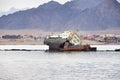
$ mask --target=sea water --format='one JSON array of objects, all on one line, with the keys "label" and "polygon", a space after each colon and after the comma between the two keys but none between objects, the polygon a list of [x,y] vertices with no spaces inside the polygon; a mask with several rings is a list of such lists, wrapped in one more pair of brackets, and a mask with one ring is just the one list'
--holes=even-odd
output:
[{"label": "sea water", "polygon": [[36,51],[0,51],[0,80],[120,80],[120,52],[105,52],[107,51],[101,52],[54,52]]}]

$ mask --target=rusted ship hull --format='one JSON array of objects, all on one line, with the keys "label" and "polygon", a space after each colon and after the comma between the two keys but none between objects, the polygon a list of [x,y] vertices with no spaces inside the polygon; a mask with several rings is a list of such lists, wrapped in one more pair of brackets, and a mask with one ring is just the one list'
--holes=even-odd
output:
[{"label": "rusted ship hull", "polygon": [[77,45],[75,46],[68,46],[70,47],[64,46],[64,48],[60,50],[65,51],[90,51],[91,49],[90,45]]},{"label": "rusted ship hull", "polygon": [[48,38],[50,39],[46,39],[44,40],[44,44],[45,44],[49,46],[49,50],[54,51],[59,51],[62,47],[63,49],[64,43],[65,41],[66,43],[66,39],[58,38]]},{"label": "rusted ship hull", "polygon": [[66,41],[68,40],[64,39],[45,39],[44,41],[44,45],[45,44],[49,46],[49,50],[52,51],[96,51],[96,48],[89,47],[91,46],[89,45],[73,45]]}]

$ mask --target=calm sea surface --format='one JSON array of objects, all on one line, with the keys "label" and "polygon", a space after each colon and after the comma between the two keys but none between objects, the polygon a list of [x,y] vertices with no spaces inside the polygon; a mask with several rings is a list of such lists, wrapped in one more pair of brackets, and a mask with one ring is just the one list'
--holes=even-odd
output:
[{"label": "calm sea surface", "polygon": [[0,51],[0,80],[120,80],[120,52],[53,52],[35,51]]}]

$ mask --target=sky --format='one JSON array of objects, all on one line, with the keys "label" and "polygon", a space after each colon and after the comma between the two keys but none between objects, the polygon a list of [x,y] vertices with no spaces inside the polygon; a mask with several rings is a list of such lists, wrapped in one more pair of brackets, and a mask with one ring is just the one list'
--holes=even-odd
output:
[{"label": "sky", "polygon": [[[23,9],[28,8],[39,7],[37,6],[44,4],[42,3],[46,3],[52,0],[0,0],[0,10],[1,12],[5,12],[10,10],[12,8],[21,9],[19,10]],[[58,2],[62,4],[63,4],[68,1],[72,1],[70,0],[53,0]],[[119,1],[120,3],[120,0],[118,0]]]}]

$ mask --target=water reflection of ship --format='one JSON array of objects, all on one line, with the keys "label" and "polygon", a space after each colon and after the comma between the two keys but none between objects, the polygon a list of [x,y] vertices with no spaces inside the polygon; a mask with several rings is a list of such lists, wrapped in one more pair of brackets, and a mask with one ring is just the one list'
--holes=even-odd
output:
[{"label": "water reflection of ship", "polygon": [[77,33],[78,32],[72,31],[66,31],[62,33],[57,35],[51,35],[46,37],[44,41],[44,44],[49,45],[49,50],[60,51],[96,51],[96,48],[89,47],[91,46],[89,45],[85,44],[87,45],[82,45],[82,41],[79,37]]}]

